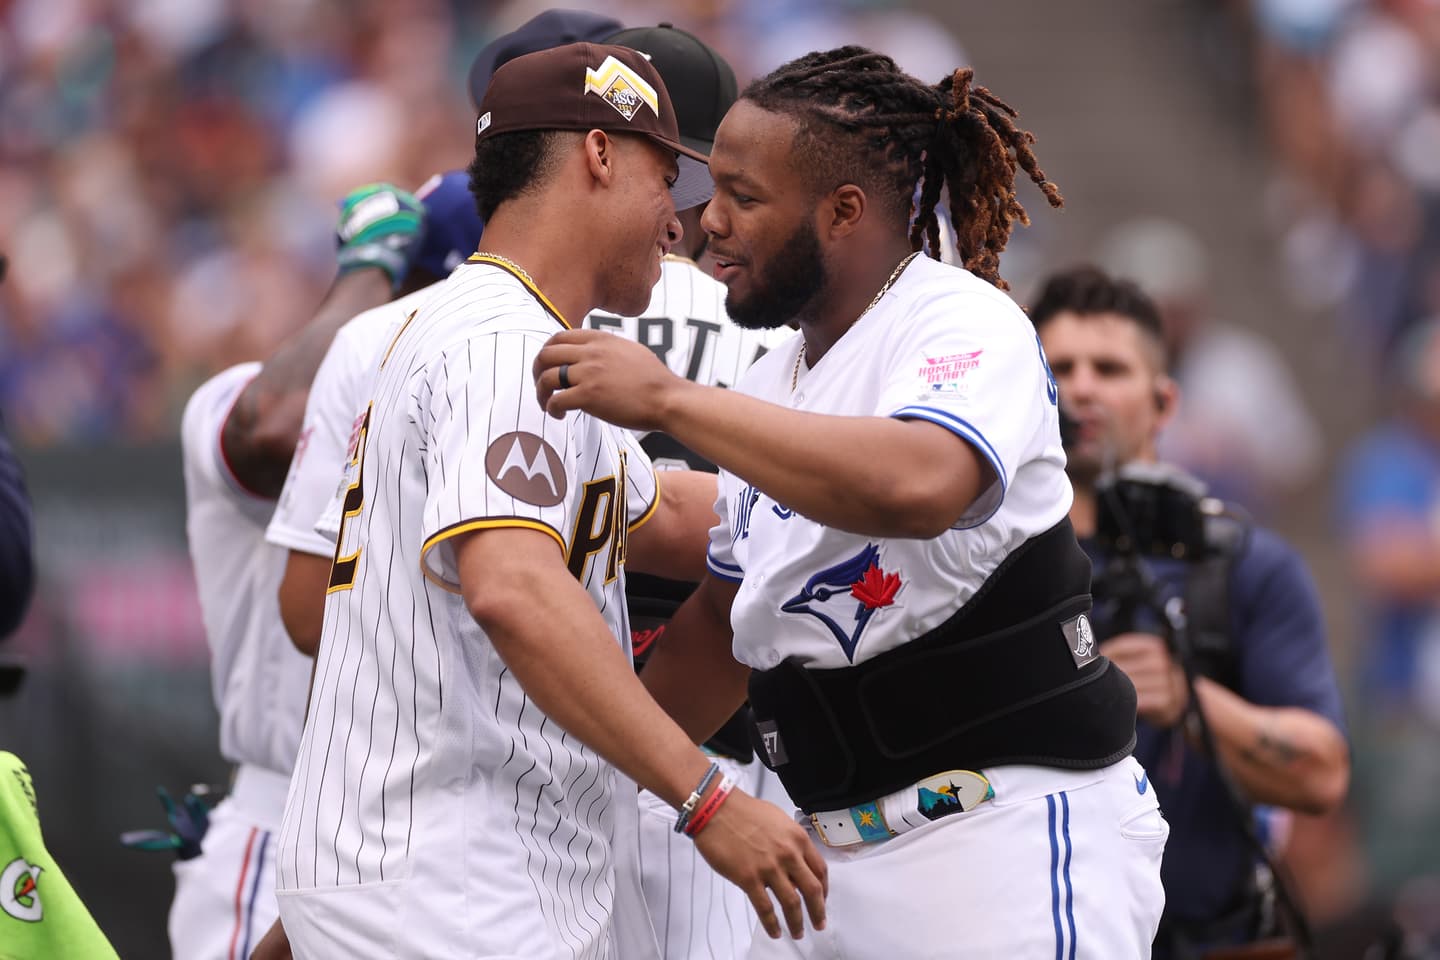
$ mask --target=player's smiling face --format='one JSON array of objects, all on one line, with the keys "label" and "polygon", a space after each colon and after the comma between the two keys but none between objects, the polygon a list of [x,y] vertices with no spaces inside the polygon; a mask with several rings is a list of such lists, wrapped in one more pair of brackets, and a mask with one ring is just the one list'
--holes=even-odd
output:
[{"label": "player's smiling face", "polygon": [[813,190],[792,160],[795,121],[740,99],[726,115],[717,132],[709,163],[716,193],[700,222],[709,237],[709,254],[716,264],[715,277],[728,286],[727,311],[738,325],[753,329],[778,327],[796,320],[827,282],[823,253],[816,227]]},{"label": "player's smiling face", "polygon": [[669,190],[678,173],[676,155],[645,137],[635,136],[612,137],[618,166],[616,188],[607,208],[612,229],[606,255],[601,306],[610,311],[628,316],[640,315],[648,307],[653,288],[661,276],[661,259],[683,235]]}]

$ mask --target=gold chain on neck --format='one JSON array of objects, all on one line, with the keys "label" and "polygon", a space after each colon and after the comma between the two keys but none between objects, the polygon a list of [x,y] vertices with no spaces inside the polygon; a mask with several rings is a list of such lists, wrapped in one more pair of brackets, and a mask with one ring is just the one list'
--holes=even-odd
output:
[{"label": "gold chain on neck", "polygon": [[[898,279],[908,265],[918,256],[918,252],[913,252],[901,260],[889,277],[869,303],[856,318],[856,323],[873,308]],[[791,393],[797,388],[799,373],[807,351],[802,340],[802,346],[798,353],[792,374]]]},{"label": "gold chain on neck", "polygon": [[474,256],[496,261],[509,267],[529,285],[538,289],[538,285],[523,267],[506,257],[495,253],[483,251],[477,251]]}]

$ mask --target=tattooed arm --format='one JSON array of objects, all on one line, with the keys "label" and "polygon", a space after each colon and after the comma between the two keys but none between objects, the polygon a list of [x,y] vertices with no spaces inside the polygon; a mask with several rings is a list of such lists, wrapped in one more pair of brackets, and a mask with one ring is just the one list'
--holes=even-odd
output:
[{"label": "tattooed arm", "polygon": [[1217,753],[1241,789],[1253,800],[1313,814],[1327,813],[1342,802],[1348,785],[1350,761],[1347,742],[1332,722],[1319,714],[1300,707],[1267,707],[1249,703],[1235,693],[1202,676],[1196,680],[1196,694],[1210,727]]}]

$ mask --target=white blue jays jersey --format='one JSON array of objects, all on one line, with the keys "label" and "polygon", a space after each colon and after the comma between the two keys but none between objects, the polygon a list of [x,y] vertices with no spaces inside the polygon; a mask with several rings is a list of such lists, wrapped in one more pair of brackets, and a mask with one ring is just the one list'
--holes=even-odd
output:
[{"label": "white blue jays jersey", "polygon": [[802,366],[793,393],[792,380],[802,342],[798,335],[757,362],[735,388],[773,403],[824,414],[920,419],[946,428],[988,462],[996,478],[952,529],[931,540],[874,538],[842,531],[810,521],[732,474],[722,471],[717,511],[721,522],[712,530],[708,569],[715,575],[741,584],[731,612],[737,659],[764,670],[791,656],[814,668],[844,667],[867,660],[933,629],[968,601],[1009,552],[1066,517],[1072,500],[1058,428],[1057,391],[1031,323],[1005,294],[966,271],[922,257],[914,259],[887,293],[808,371]]},{"label": "white blue jays jersey", "polygon": [[385,350],[356,448],[359,461],[339,534],[311,702],[278,848],[277,882],[286,929],[373,944],[364,956],[509,956],[606,958],[619,950],[611,916],[620,897],[617,860],[635,857],[635,786],[585,745],[559,728],[531,702],[463,603],[451,540],[461,533],[504,527],[529,528],[552,537],[622,647],[630,650],[623,573],[625,536],[652,511],[657,493],[649,463],[631,435],[580,412],[556,421],[538,406],[531,370],[537,351],[565,323],[538,291],[492,261],[473,258],[440,286]]}]

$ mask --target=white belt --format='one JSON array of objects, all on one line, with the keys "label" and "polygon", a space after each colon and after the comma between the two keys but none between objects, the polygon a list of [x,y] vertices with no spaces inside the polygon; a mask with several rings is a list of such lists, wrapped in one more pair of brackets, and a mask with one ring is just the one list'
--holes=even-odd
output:
[{"label": "white belt", "polygon": [[810,815],[810,820],[821,841],[832,847],[846,847],[862,843],[883,841],[922,825],[956,813],[968,812],[996,795],[988,779],[979,772],[965,770],[955,770],[941,773],[872,801],[843,809],[817,812]]}]

